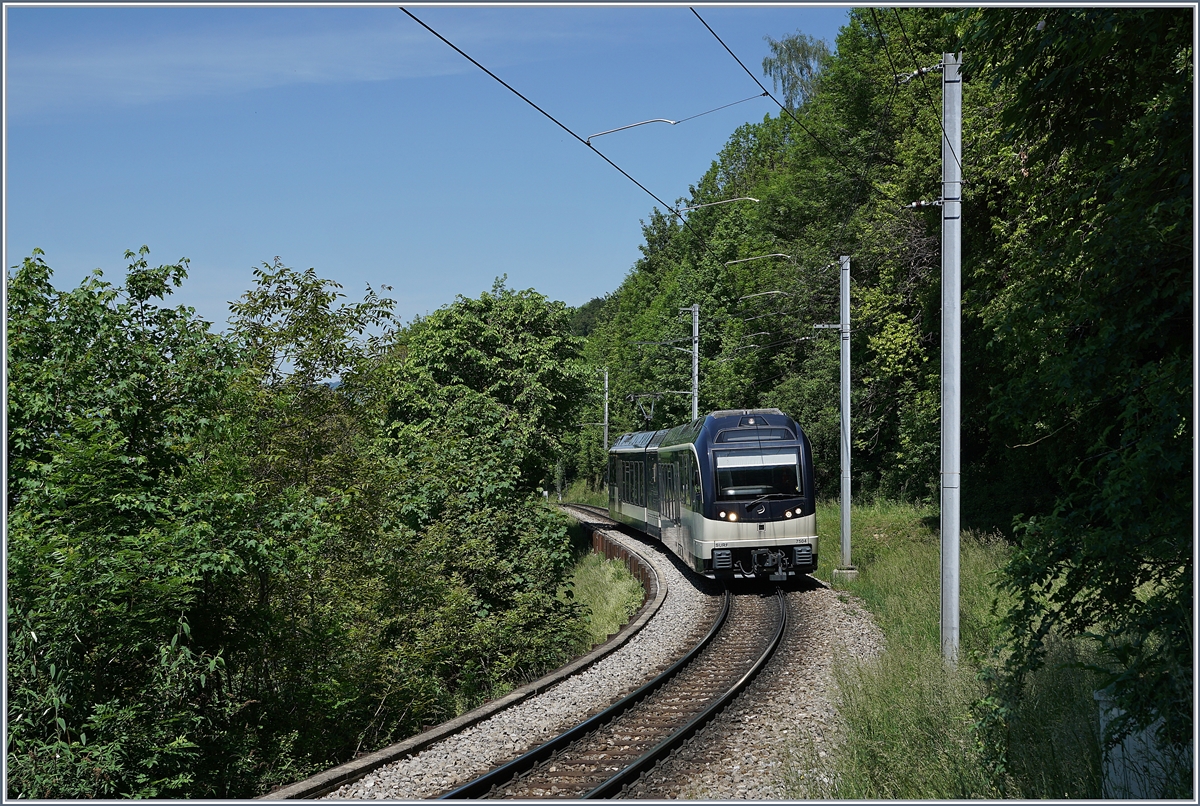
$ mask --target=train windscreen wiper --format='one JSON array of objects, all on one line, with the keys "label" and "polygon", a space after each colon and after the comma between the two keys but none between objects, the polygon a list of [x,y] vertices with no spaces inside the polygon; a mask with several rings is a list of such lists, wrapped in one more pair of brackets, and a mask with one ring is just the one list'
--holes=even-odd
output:
[{"label": "train windscreen wiper", "polygon": [[793,497],[793,494],[787,493],[768,493],[760,496],[751,502],[745,505],[748,510],[756,504],[774,497],[779,497],[786,498]]}]

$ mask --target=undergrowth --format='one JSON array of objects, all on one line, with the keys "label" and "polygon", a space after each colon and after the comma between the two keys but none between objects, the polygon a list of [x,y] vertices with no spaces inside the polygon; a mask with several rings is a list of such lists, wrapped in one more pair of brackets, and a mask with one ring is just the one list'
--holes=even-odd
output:
[{"label": "undergrowth", "polygon": [[591,540],[589,532],[580,524],[573,524],[569,530],[573,550],[576,554],[576,561],[568,576],[568,582],[560,593],[560,597],[569,598],[583,607],[586,631],[575,648],[576,654],[582,654],[620,630],[641,606],[644,596],[644,588],[621,561],[610,560],[591,552]]},{"label": "undergrowth", "polygon": [[597,490],[591,489],[586,480],[581,478],[573,481],[563,493],[562,498],[563,503],[573,503],[604,507],[608,505],[607,492],[603,489]]},{"label": "undergrowth", "polygon": [[[1007,715],[1005,737],[980,731],[989,709],[989,677],[1002,636],[1000,618],[1007,604],[994,585],[1009,548],[998,536],[965,531],[960,540],[960,649],[956,666],[944,663],[940,649],[940,548],[936,528],[936,510],[886,501],[851,508],[852,561],[859,571],[857,579],[836,584],[862,600],[885,635],[886,647],[877,660],[861,663],[842,657],[833,666],[842,735],[834,750],[823,757],[815,746],[802,742],[794,745],[788,774],[789,796],[801,798],[902,799],[1023,797],[1028,798],[1095,798],[1101,793],[1101,759],[1092,674],[1081,668],[1089,660],[1084,644],[1059,638],[1049,645],[1046,666],[1026,682],[1027,694],[1016,712]],[[818,507],[818,525],[822,540],[818,578],[832,580],[831,570],[840,565],[838,508],[835,501]]]}]

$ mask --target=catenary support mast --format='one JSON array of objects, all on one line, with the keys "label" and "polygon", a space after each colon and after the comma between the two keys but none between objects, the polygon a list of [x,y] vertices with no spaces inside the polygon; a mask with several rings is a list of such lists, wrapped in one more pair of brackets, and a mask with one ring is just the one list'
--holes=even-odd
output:
[{"label": "catenary support mast", "polygon": [[841,411],[840,422],[841,484],[840,488],[841,506],[841,561],[843,569],[852,569],[851,553],[850,504],[851,499],[850,398],[850,257],[840,256],[840,405]]},{"label": "catenary support mast", "polygon": [[609,375],[608,368],[604,367],[604,412],[603,431],[604,452],[607,456],[609,441]]},{"label": "catenary support mast", "polygon": [[959,593],[961,373],[961,170],[962,88],[960,74],[961,54],[943,54],[943,116],[942,165],[943,169],[942,240],[941,460],[940,531],[941,553],[941,646],[944,659],[952,664],[956,662],[959,644]]},{"label": "catenary support mast", "polygon": [[691,307],[692,319],[692,421],[696,420],[698,416],[698,365],[699,343],[699,304],[695,302]]}]

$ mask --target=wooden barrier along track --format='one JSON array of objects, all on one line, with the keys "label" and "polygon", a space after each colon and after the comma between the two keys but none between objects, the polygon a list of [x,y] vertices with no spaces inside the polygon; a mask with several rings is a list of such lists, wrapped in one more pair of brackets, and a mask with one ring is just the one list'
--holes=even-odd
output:
[{"label": "wooden barrier along track", "polygon": [[707,635],[681,660],[619,702],[545,744],[467,784],[443,795],[443,799],[480,798],[611,798],[689,738],[744,689],[772,655],[786,629],[786,599],[778,589],[773,598],[751,595],[732,596],[727,588],[723,609]]}]

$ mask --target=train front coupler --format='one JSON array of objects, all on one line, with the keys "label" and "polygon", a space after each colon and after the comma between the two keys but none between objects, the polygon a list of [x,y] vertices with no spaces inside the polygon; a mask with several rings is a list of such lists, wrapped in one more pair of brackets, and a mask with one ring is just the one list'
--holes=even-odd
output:
[{"label": "train front coupler", "polygon": [[788,577],[787,567],[791,565],[790,558],[781,550],[770,548],[758,548],[752,550],[751,555],[753,574],[756,576],[767,575],[768,580],[777,582],[786,581]]}]

